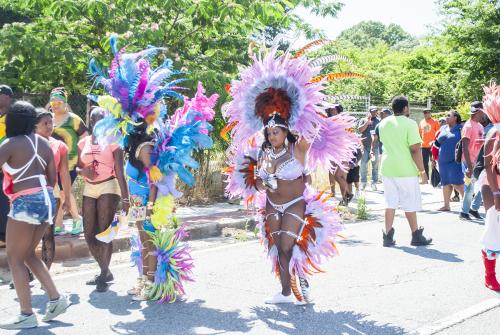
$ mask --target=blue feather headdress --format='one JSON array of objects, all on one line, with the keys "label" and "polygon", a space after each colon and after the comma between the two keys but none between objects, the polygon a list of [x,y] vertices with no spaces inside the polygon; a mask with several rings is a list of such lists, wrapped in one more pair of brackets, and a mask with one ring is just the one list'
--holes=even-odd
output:
[{"label": "blue feather headdress", "polygon": [[104,87],[110,96],[91,96],[100,106],[110,111],[110,115],[96,124],[94,131],[101,144],[105,145],[111,142],[117,142],[123,147],[126,142],[126,137],[137,126],[145,122],[150,130],[156,126],[160,119],[166,115],[166,109],[163,103],[163,97],[173,97],[182,100],[183,96],[175,91],[181,88],[177,85],[185,79],[177,79],[167,82],[172,76],[181,73],[172,69],[172,61],[168,58],[156,69],[151,68],[150,61],[162,48],[149,47],[142,51],[134,53],[125,53],[126,47],[118,50],[117,45],[117,36],[113,34],[110,38],[111,49],[114,56],[107,76],[94,59],[89,62],[89,71],[91,75],[96,77],[96,81]]}]

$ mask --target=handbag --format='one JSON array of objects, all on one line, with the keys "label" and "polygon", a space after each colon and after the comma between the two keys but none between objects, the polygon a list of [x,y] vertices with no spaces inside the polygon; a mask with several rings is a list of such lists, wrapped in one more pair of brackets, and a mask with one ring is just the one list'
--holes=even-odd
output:
[{"label": "handbag", "polygon": [[462,139],[460,139],[457,143],[455,147],[455,162],[457,163],[461,163],[462,161],[463,148]]},{"label": "handbag", "polygon": [[431,179],[431,183],[433,187],[437,187],[440,184],[441,180],[440,175],[436,167],[434,167],[432,168]]}]

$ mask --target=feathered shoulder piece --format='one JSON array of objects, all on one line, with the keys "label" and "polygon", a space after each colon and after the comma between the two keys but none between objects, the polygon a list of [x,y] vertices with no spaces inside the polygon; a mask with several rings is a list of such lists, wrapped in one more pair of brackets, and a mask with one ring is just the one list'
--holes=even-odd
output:
[{"label": "feathered shoulder piece", "polygon": [[483,98],[483,104],[485,113],[493,124],[500,124],[500,87],[493,81],[489,86],[485,86],[484,89],[485,94]]},{"label": "feathered shoulder piece", "polygon": [[197,150],[210,149],[213,144],[212,140],[209,135],[212,128],[210,123],[213,119],[215,115],[214,108],[218,99],[218,94],[214,94],[209,97],[205,96],[205,91],[201,83],[198,83],[197,92],[193,98],[184,97],[184,105],[176,110],[174,114],[163,123],[157,132],[154,151],[158,159],[157,165],[163,176],[157,184],[161,195],[171,194],[175,196],[180,196],[180,194],[175,188],[175,176],[179,176],[179,179],[191,187],[194,183],[195,179],[189,169],[197,169],[200,165],[193,157],[193,152]]},{"label": "feathered shoulder piece", "polygon": [[109,96],[99,97],[91,96],[100,106],[110,111],[111,115],[98,123],[96,131],[101,143],[118,142],[123,146],[125,137],[137,126],[145,122],[151,130],[165,112],[165,108],[163,104],[163,98],[168,96],[183,99],[182,95],[177,92],[178,85],[183,79],[170,80],[171,76],[180,73],[172,69],[172,60],[166,59],[156,70],[151,67],[150,61],[162,48],[151,47],[137,53],[126,53],[126,46],[118,51],[117,45],[118,41],[116,35],[112,35],[110,39],[111,49],[114,55],[109,69],[106,74],[99,66],[94,58],[89,62],[89,71],[91,75],[96,77],[96,81],[104,87]]}]

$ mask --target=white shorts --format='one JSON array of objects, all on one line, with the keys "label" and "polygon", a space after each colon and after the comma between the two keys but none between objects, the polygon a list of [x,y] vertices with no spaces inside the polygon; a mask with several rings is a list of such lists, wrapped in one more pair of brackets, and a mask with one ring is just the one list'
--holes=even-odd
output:
[{"label": "white shorts", "polygon": [[386,208],[393,209],[401,208],[404,212],[416,212],[422,210],[422,201],[419,181],[419,177],[383,177],[385,204]]}]

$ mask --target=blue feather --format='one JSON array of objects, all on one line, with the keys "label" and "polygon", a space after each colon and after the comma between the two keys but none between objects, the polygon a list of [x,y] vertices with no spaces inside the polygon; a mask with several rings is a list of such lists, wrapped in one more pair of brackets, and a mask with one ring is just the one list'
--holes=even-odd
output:
[{"label": "blue feather", "polygon": [[91,76],[94,76],[106,78],[106,76],[104,72],[97,62],[94,58],[92,58],[89,63],[88,71]]},{"label": "blue feather", "polygon": [[110,36],[110,40],[109,40],[112,53],[115,55],[118,53],[117,42],[118,44],[118,38],[117,34],[113,34]]}]

